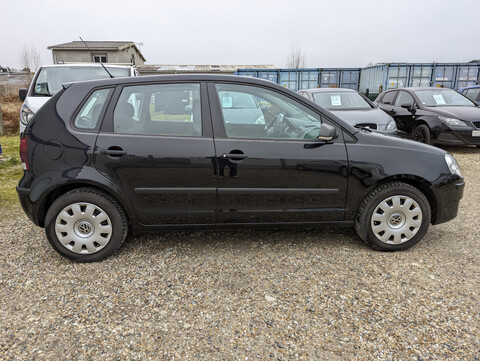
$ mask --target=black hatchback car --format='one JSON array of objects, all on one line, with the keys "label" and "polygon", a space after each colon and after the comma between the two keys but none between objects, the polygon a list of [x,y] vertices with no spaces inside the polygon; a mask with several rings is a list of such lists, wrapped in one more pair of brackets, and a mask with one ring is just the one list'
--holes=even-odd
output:
[{"label": "black hatchback car", "polygon": [[[66,84],[31,120],[21,141],[21,156],[25,171],[17,189],[23,209],[35,224],[44,228],[51,245],[63,256],[82,262],[97,261],[109,256],[120,246],[129,230],[140,231],[190,227],[279,226],[312,226],[323,225],[354,226],[360,237],[375,249],[390,251],[403,250],[415,245],[425,234],[429,225],[448,221],[456,217],[465,182],[454,158],[445,151],[415,142],[357,129],[305,98],[268,81],[231,76],[197,75],[176,75],[102,80]],[[264,116],[252,117],[249,106],[261,107]]]},{"label": "black hatchback car", "polygon": [[394,118],[400,131],[410,133],[413,139],[423,143],[432,144],[475,145],[480,148],[480,106],[461,94],[451,89],[430,87],[413,87],[408,88],[389,90],[380,94],[375,101],[378,106]]}]

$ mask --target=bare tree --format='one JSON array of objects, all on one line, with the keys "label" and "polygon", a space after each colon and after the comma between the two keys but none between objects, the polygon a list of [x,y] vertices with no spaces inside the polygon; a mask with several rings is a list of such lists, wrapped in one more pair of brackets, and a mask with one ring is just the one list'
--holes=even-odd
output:
[{"label": "bare tree", "polygon": [[21,51],[20,56],[20,63],[23,70],[33,72],[37,70],[40,66],[41,64],[40,55],[37,49],[33,46],[28,47],[25,43],[24,46]]},{"label": "bare tree", "polygon": [[300,49],[295,48],[295,46],[292,46],[292,47],[289,54],[287,58],[287,62],[286,64],[288,68],[298,69],[301,68],[305,68],[306,66],[306,60],[304,52]]},{"label": "bare tree", "polygon": [[25,43],[19,56],[20,63],[22,70],[27,72],[27,80],[26,85],[30,84],[33,77],[31,72],[35,72],[39,68],[41,64],[40,55],[37,49],[33,46],[28,47]]}]

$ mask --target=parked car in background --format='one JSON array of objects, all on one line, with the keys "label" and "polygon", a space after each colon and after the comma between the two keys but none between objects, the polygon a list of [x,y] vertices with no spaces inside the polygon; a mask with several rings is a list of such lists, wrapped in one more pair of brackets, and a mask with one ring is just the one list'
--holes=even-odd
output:
[{"label": "parked car in background", "polygon": [[36,72],[30,85],[29,89],[20,89],[19,94],[19,98],[24,102],[20,111],[20,134],[24,132],[25,127],[33,116],[47,100],[61,89],[63,83],[88,80],[110,78],[108,72],[114,77],[129,77],[139,75],[133,66],[111,65],[105,65],[108,71],[100,64],[96,63],[83,63],[81,64],[66,64],[46,65],[39,68]]},{"label": "parked car in background", "polygon": [[451,144],[456,145],[463,144],[480,146],[480,106],[452,89],[428,87],[413,87],[385,91],[379,95],[375,101],[379,107],[395,119],[398,129],[411,135],[413,139],[423,143],[432,144]]},{"label": "parked car in background", "polygon": [[460,89],[459,92],[471,100],[477,103],[477,104],[480,103],[480,85],[475,85],[477,86],[473,86],[465,87]]},{"label": "parked car in background", "polygon": [[[99,261],[111,255],[122,243],[128,230],[141,231],[191,227],[280,226],[330,225],[355,227],[359,236],[373,248],[388,251],[406,250],[421,240],[430,225],[445,222],[456,217],[465,183],[454,157],[443,150],[413,141],[389,136],[364,128],[358,129],[324,108],[287,89],[266,80],[228,76],[191,74],[102,80],[67,84],[57,92],[33,118],[26,128],[20,146],[24,174],[17,188],[22,207],[35,224],[44,228],[49,242],[63,256],[82,262]],[[265,111],[277,113],[269,124],[254,122],[251,113],[232,113],[228,97],[233,93],[255,98]]]},{"label": "parked car in background", "polygon": [[381,110],[366,97],[354,90],[343,88],[315,88],[313,89],[306,89],[298,91],[299,94],[327,109],[350,124],[356,127],[366,127],[371,129],[380,131],[387,134],[393,135],[397,135],[397,127],[393,118]]}]

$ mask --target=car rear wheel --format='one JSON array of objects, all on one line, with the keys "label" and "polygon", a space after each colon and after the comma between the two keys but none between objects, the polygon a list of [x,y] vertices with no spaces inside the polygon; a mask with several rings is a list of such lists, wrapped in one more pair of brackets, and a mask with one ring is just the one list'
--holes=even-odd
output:
[{"label": "car rear wheel", "polygon": [[87,188],[81,188],[66,193],[53,202],[46,215],[46,225],[45,229],[48,240],[57,252],[70,259],[81,262],[93,262],[103,260],[115,252],[124,241],[128,229],[127,218],[123,209],[111,196],[95,189]]},{"label": "car rear wheel", "polygon": [[427,231],[431,220],[431,210],[430,205],[424,194],[416,188],[408,184],[401,182],[392,182],[380,186],[368,194],[360,205],[356,221],[355,227],[358,234],[365,242],[375,249],[385,251],[396,251],[408,249],[413,246],[421,240]]},{"label": "car rear wheel", "polygon": [[429,127],[425,124],[419,124],[421,125],[417,125],[413,131],[413,139],[419,142],[421,142],[427,144],[431,144],[431,133]]}]

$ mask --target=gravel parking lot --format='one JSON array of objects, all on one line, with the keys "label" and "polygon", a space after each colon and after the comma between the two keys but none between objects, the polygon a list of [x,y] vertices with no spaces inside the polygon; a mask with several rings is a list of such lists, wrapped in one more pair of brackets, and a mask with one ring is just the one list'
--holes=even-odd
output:
[{"label": "gravel parking lot", "polygon": [[146,359],[206,360],[211,359],[280,359],[343,360],[347,359],[404,360],[480,360],[480,294],[479,234],[480,148],[445,148],[456,156],[467,182],[459,216],[453,221],[430,228],[424,240],[411,250],[399,253],[377,253],[361,243],[352,229],[188,231],[130,236],[119,252],[104,262],[93,264],[71,263],[57,254],[50,246],[43,231],[29,222],[20,209],[0,222],[0,360],[33,359],[39,360]]}]

